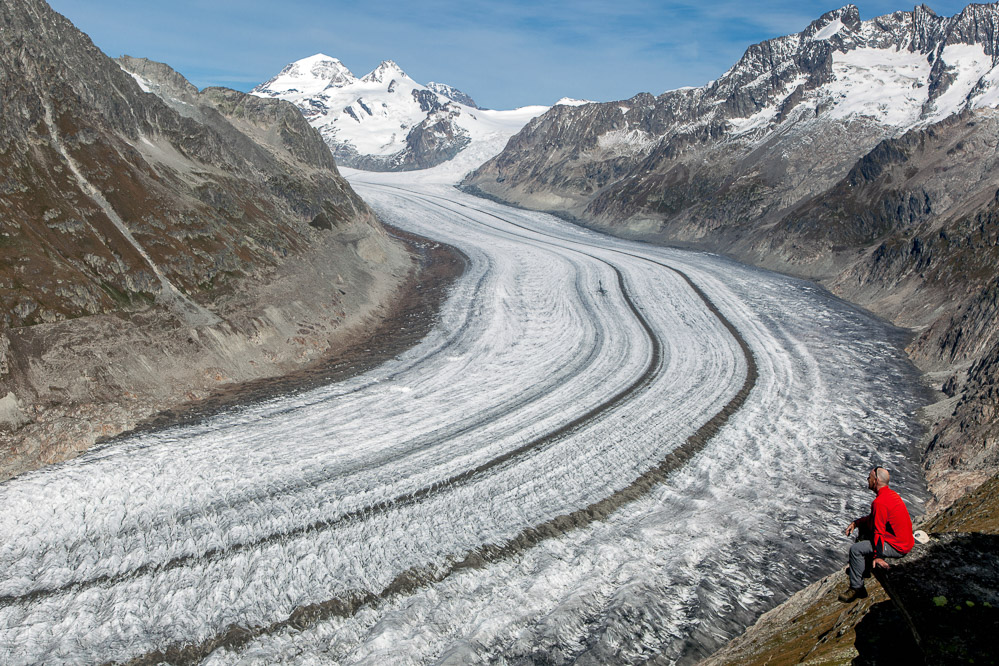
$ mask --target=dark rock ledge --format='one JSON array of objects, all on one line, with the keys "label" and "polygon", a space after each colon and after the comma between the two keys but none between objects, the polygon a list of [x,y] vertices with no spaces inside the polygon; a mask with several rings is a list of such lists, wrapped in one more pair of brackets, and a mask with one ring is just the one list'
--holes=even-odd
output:
[{"label": "dark rock ledge", "polygon": [[948,533],[932,535],[930,543],[918,546],[898,565],[877,577],[912,633],[926,664],[961,663],[995,664],[997,656],[995,649],[999,627],[999,535],[978,533]]}]

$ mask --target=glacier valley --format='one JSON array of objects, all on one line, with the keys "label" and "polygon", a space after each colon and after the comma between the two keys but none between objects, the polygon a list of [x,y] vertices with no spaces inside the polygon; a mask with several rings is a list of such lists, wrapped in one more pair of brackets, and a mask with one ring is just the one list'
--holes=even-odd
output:
[{"label": "glacier valley", "polygon": [[866,508],[864,474],[873,462],[891,466],[894,482],[917,513],[923,492],[916,454],[918,383],[901,350],[901,332],[803,281],[750,268],[722,257],[613,239],[543,214],[505,207],[407,173],[350,173],[351,184],[387,223],[459,249],[468,259],[431,333],[420,344],[373,371],[333,385],[227,411],[197,423],[134,435],[0,485],[0,655],[5,663],[96,662],[183,657],[207,663],[523,663],[531,660],[636,663],[656,655],[681,664],[707,654],[805,583],[843,565],[843,525]]}]

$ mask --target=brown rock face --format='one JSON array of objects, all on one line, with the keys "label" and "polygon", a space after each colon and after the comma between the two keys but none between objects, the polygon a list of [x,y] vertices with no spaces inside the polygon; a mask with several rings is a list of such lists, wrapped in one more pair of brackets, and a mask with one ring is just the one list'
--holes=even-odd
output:
[{"label": "brown rock face", "polygon": [[199,92],[168,66],[131,58],[111,61],[65,19],[40,0],[17,0],[0,5],[0,312],[0,476],[63,457],[131,424],[141,415],[202,394],[216,384],[278,373],[320,355],[337,335],[363,326],[409,270],[411,263],[400,245],[389,240],[366,206],[339,175],[328,148],[293,105],[216,88]]}]

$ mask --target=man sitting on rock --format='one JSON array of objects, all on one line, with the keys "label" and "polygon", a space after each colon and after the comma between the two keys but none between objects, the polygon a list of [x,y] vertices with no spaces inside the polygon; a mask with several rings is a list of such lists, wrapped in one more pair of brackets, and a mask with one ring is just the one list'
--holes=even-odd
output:
[{"label": "man sitting on rock", "polygon": [[839,600],[846,603],[868,596],[863,579],[871,567],[889,568],[885,558],[901,558],[913,548],[914,540],[911,519],[904,502],[896,492],[888,487],[890,475],[887,469],[879,466],[872,469],[868,476],[868,486],[876,495],[869,514],[850,523],[845,533],[849,537],[855,529],[860,529],[859,538],[851,547],[849,553],[849,590],[839,595]]}]

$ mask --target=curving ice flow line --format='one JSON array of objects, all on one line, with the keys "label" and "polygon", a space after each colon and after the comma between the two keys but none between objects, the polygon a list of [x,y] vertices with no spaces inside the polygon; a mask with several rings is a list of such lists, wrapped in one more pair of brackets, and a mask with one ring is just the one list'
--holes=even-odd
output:
[{"label": "curving ice flow line", "polygon": [[[619,508],[642,497],[670,473],[680,468],[699,452],[735,412],[744,404],[757,380],[757,367],[753,353],[734,325],[720,312],[703,290],[681,271],[649,258],[623,252],[638,259],[669,269],[681,277],[725,327],[736,341],[745,357],[747,372],[740,390],[728,402],[681,445],[626,486],[587,506],[526,528],[505,543],[483,545],[454,559],[444,567],[415,567],[400,574],[379,592],[353,591],[319,603],[297,608],[286,618],[266,626],[230,628],[225,632],[200,643],[175,646],[143,657],[154,663],[177,654],[204,656],[223,646],[228,650],[239,649],[259,637],[290,629],[298,631],[328,619],[353,615],[361,608],[374,606],[391,596],[439,582],[464,569],[482,567],[490,563],[514,556],[548,539],[562,536],[606,518]],[[510,462],[543,444],[567,435],[648,385],[662,365],[662,350],[653,330],[627,292],[621,273],[612,266],[618,278],[618,285],[633,314],[641,322],[653,345],[653,354],[646,371],[624,390],[597,407],[545,436],[456,476],[387,503],[362,510],[368,515],[427,497],[433,492],[466,482],[502,464]],[[466,204],[458,204],[463,208],[471,209],[502,221],[500,217]],[[407,191],[414,198],[429,201],[437,197],[423,197]]]},{"label": "curving ice flow line", "polygon": [[[662,365],[662,349],[651,328],[629,296],[620,273],[611,266],[618,278],[618,285],[627,304],[646,332],[652,349],[651,357],[645,370],[629,385],[600,404],[555,429],[512,450],[505,452],[474,467],[406,493],[332,517],[217,548],[204,552],[175,557],[163,562],[145,563],[125,572],[69,582],[61,586],[31,590],[25,594],[0,596],[0,607],[19,602],[29,602],[70,590],[78,592],[93,586],[119,583],[127,579],[157,571],[186,565],[193,561],[215,559],[281,539],[319,530],[329,529],[415,503],[445,488],[449,489],[468,483],[499,466],[508,464],[542,446],[570,434],[645,387]],[[483,418],[471,424],[462,424],[442,436],[451,437],[469,432],[490,418]],[[271,498],[293,492],[305,485],[301,483],[268,493]],[[379,459],[379,464],[399,462],[406,454],[396,454]],[[704,298],[709,308],[714,308],[699,289],[691,283],[692,287]],[[510,406],[505,406],[502,411],[510,411]],[[519,404],[528,402],[521,398]],[[321,480],[313,478],[312,484]],[[755,382],[755,369],[752,373]]]},{"label": "curving ice flow line", "polygon": [[[535,439],[527,444],[493,458],[484,463],[446,479],[443,484],[439,482],[377,504],[364,506],[353,511],[340,520],[310,523],[295,529],[277,533],[279,537],[295,536],[309,531],[320,526],[326,527],[396,508],[401,504],[415,501],[424,497],[440,485],[453,486],[471,479],[530,451],[542,443],[569,432],[574,428],[620,400],[647,381],[654,368],[658,365],[659,347],[648,325],[627,296],[626,301],[632,312],[642,324],[653,350],[652,359],[638,378],[612,399],[548,433],[545,437]],[[204,552],[176,557],[156,564],[145,563],[128,572],[111,575],[101,575],[88,580],[81,580],[75,577],[61,586],[32,590],[22,595],[7,595],[2,599],[6,604],[36,602],[54,594],[68,592],[79,593],[97,584],[102,585],[121,583],[127,578],[152,573],[159,570],[171,570],[195,560],[211,559],[218,556],[231,555],[249,546],[265,544],[275,539],[272,533],[260,538],[209,550]],[[624,287],[623,280],[617,272],[620,287]]]},{"label": "curving ice flow line", "polygon": [[[18,602],[32,601],[71,589],[76,593],[91,586],[119,583],[127,578],[185,565],[194,560],[215,559],[280,539],[322,529],[328,529],[419,501],[434,492],[467,483],[501,465],[508,464],[542,446],[570,434],[647,386],[662,367],[662,347],[653,330],[628,293],[621,272],[606,261],[600,260],[615,272],[618,288],[632,314],[641,325],[651,349],[648,365],[632,383],[593,408],[547,433],[471,468],[398,496],[339,515],[245,541],[237,542],[201,553],[178,556],[164,562],[145,563],[131,570],[111,575],[103,575],[87,580],[75,580],[60,586],[32,590],[24,595],[0,596],[0,607]],[[510,411],[531,401],[536,395],[536,391],[519,396],[513,403],[488,412],[472,423],[459,423],[449,429],[438,430],[433,434],[440,439],[464,434],[495,418],[498,413]],[[737,339],[751,369],[741,393],[747,393],[755,379],[755,364],[748,349],[734,328],[716,309],[705,294],[680,271],[673,270],[683,278]],[[307,483],[316,484],[323,479],[312,478],[280,489],[268,488],[268,496],[272,498],[299,490]],[[396,454],[378,459],[379,466],[394,462],[426,445],[407,443],[405,454]],[[571,366],[567,376],[578,374],[580,367],[589,366],[602,347],[598,343],[576,368]],[[726,408],[726,415],[732,411],[731,402]]]},{"label": "curving ice flow line", "polygon": [[[684,574],[646,608],[687,598],[696,591],[696,578],[684,573],[706,556],[683,557],[649,531],[662,524],[686,543],[696,543],[696,525],[707,525],[745,551],[726,553],[721,590],[702,596],[708,609],[748,593],[742,579],[770,560],[756,551],[758,539],[716,515],[697,487],[676,495],[689,473],[712,478],[734,507],[791,462],[814,466],[823,492],[835,494],[840,473],[831,459],[847,446],[875,448],[874,431],[899,419],[886,398],[900,396],[890,365],[877,379],[863,374],[886,347],[877,342],[830,350],[809,335],[820,320],[834,338],[877,334],[874,325],[786,281],[714,259],[613,241],[548,218],[430,188],[407,192],[358,183],[358,189],[389,222],[454,245],[468,257],[468,267],[441,310],[439,323],[418,346],[370,372],[342,383],[234,410],[198,423],[137,436],[0,485],[0,599],[0,662],[145,660],[277,662],[309,657],[338,661],[435,661],[469,643],[477,616],[492,630],[467,658],[516,658],[513,636],[536,631],[531,644],[578,655],[597,635],[563,643],[546,618],[563,617],[562,627],[605,625],[630,581],[611,569],[583,570],[607,557],[657,581]],[[682,603],[633,634],[615,629],[607,637],[616,645],[671,640],[699,611]],[[782,554],[768,572],[796,577],[829,561],[806,548]],[[760,523],[760,540],[791,529],[813,530],[836,511],[830,508],[779,529]],[[844,396],[823,387],[853,369],[854,394]],[[598,584],[602,606],[569,597]],[[757,431],[785,445],[775,461]],[[544,568],[545,552],[561,552],[557,575]],[[786,492],[782,485],[753,506],[757,513]],[[853,415],[853,397],[874,406],[865,419]],[[495,585],[504,595],[461,592]],[[815,459],[810,440],[831,440]],[[795,303],[785,317],[773,305]],[[427,603],[441,614],[428,624]],[[725,633],[726,625],[708,624],[706,631]],[[541,585],[544,594],[518,596]]]}]

